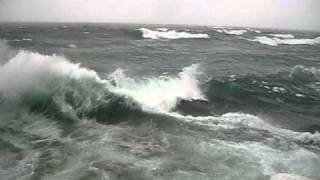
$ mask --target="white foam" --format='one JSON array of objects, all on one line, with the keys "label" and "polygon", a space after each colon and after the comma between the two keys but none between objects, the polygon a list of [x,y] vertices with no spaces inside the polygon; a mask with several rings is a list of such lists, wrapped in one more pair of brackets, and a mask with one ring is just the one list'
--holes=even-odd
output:
[{"label": "white foam", "polygon": [[277,38],[281,38],[290,39],[295,38],[295,36],[291,34],[270,34],[270,36],[277,37]]},{"label": "white foam", "polygon": [[320,162],[320,158],[316,153],[300,147],[291,145],[294,147],[292,149],[284,150],[279,149],[270,147],[263,143],[249,142],[239,143],[235,143],[223,141],[216,141],[219,143],[215,145],[215,148],[219,148],[225,151],[230,152],[230,156],[237,156],[242,159],[242,162],[245,162],[259,168],[260,172],[261,170],[264,175],[273,175],[280,172],[292,172],[311,175],[312,176],[318,176],[317,164]]},{"label": "white foam", "polygon": [[231,35],[242,35],[248,31],[246,30],[232,30],[220,29],[215,31],[218,31],[216,32],[228,34]]},{"label": "white foam", "polygon": [[254,129],[267,131],[271,133],[275,136],[284,138],[290,140],[303,143],[309,143],[311,142],[316,143],[320,143],[320,132],[313,133],[305,132],[297,132],[289,130],[274,126],[268,123],[264,120],[256,116],[248,114],[242,113],[227,113],[220,116],[204,116],[196,117],[188,115],[189,116],[185,116],[172,112],[166,113],[166,114],[183,120],[189,122],[209,127],[215,129],[220,128],[231,129],[235,129],[243,127],[249,127]]},{"label": "white foam", "polygon": [[200,99],[205,99],[198,85],[197,75],[199,74],[198,69],[198,65],[194,64],[194,65],[187,67],[183,68],[183,71],[176,76],[167,76],[155,77],[147,78],[143,80],[137,80],[130,78],[126,76],[123,70],[119,69],[109,76],[114,81],[115,87],[110,89],[113,92],[133,98],[135,101],[139,103],[144,110],[149,111],[160,113],[161,112],[168,112],[175,107],[178,100],[181,99],[189,100]]},{"label": "white foam", "polygon": [[286,45],[311,45],[320,44],[320,37],[313,39],[280,39],[275,37],[273,38],[268,37],[264,36],[258,36],[254,39],[248,41],[260,42],[259,43],[271,46]]},{"label": "white foam", "polygon": [[198,34],[183,32],[178,32],[174,30],[164,31],[158,31],[145,28],[141,28],[138,30],[142,32],[142,34],[143,38],[154,39],[175,39],[192,38],[209,38],[209,35],[207,34],[198,33]]}]

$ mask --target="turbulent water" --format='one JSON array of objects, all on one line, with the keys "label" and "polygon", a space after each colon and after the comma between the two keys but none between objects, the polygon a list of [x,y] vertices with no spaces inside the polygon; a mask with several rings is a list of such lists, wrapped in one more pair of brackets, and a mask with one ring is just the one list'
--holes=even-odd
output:
[{"label": "turbulent water", "polygon": [[266,180],[276,173],[286,173],[320,179],[320,32],[289,31],[264,29],[219,27],[163,26],[104,24],[0,24],[0,180],[97,180],[134,180],[205,179]]}]

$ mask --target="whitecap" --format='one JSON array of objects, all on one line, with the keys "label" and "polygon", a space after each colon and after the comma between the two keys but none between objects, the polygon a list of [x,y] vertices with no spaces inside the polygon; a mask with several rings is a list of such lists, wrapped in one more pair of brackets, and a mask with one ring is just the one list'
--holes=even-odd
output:
[{"label": "whitecap", "polygon": [[167,76],[163,75],[159,77],[151,77],[144,80],[136,80],[129,77],[125,74],[124,70],[120,69],[111,74],[109,78],[115,83],[115,87],[110,89],[114,93],[130,97],[140,104],[140,105],[144,110],[159,113],[164,112],[168,112],[174,108],[179,100],[180,99],[191,100],[195,100],[206,99],[202,93],[198,84],[197,75],[201,72],[198,72],[199,65],[195,64],[188,67],[183,68],[182,72],[181,72],[176,76]]},{"label": "whitecap", "polygon": [[179,32],[174,30],[164,31],[158,31],[145,28],[141,28],[138,30],[142,32],[142,36],[143,38],[152,39],[180,39],[187,38],[185,39],[192,38],[209,38],[209,35],[207,34],[197,33],[196,35],[195,33]]},{"label": "whitecap", "polygon": [[246,30],[233,30],[219,29],[220,30],[215,30],[220,33],[224,33],[230,35],[242,35],[248,31]]},{"label": "whitecap", "polygon": [[262,44],[268,45],[270,46],[287,45],[311,45],[320,44],[320,37],[318,37],[314,39],[297,39],[291,38],[293,39],[288,39],[272,38],[264,36],[258,36],[254,38],[256,39],[249,39],[249,41],[258,42]]},{"label": "whitecap", "polygon": [[13,39],[12,41],[18,42],[25,41],[30,41],[31,43],[32,39],[30,38],[23,38],[21,39]]},{"label": "whitecap", "polygon": [[278,93],[285,93],[286,91],[286,89],[281,87],[276,87],[276,86],[272,88],[272,91]]},{"label": "whitecap", "polygon": [[168,31],[168,28],[157,28],[157,30],[162,31]]},{"label": "whitecap", "polygon": [[296,97],[307,97],[305,95],[301,94],[297,93],[299,94],[295,94]]},{"label": "whitecap", "polygon": [[76,48],[78,46],[74,44],[68,44],[68,47],[71,48]]}]

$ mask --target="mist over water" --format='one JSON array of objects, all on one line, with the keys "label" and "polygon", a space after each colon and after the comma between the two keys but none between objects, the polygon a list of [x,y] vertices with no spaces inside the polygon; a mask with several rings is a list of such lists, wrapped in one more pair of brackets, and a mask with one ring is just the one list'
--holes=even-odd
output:
[{"label": "mist over water", "polygon": [[279,173],[285,173],[319,179],[320,151],[320,126],[319,117],[320,100],[319,33],[306,31],[290,31],[248,28],[181,26],[93,24],[39,24],[22,23],[18,24],[1,24],[0,30],[0,179],[8,180],[15,179],[76,179],[110,179],[115,180],[126,179],[147,180],[188,179],[237,179],[250,180],[263,179],[267,180]]}]

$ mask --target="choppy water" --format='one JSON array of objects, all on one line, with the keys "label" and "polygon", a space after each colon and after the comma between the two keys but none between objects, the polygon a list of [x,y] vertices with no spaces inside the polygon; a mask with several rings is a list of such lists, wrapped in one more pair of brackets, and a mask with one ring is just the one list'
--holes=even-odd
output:
[{"label": "choppy water", "polygon": [[0,24],[0,179],[6,180],[17,179],[62,179],[71,180],[110,179],[114,180],[123,179],[154,179],[158,180],[179,179],[268,179],[276,173],[288,173],[320,179],[320,109],[320,33],[262,29],[214,27],[161,26],[101,24]]}]

